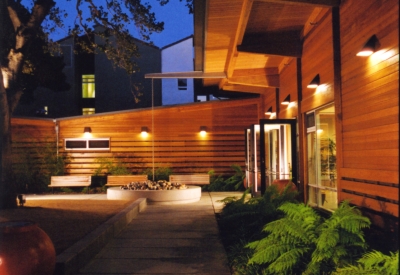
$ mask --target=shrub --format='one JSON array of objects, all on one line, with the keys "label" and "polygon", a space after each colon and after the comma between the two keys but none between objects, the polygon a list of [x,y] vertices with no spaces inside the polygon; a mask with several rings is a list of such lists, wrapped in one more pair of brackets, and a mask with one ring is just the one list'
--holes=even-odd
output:
[{"label": "shrub", "polygon": [[263,226],[267,223],[282,217],[283,213],[277,208],[285,202],[290,201],[294,202],[297,192],[293,192],[288,185],[281,193],[275,185],[267,188],[265,193],[262,197],[252,198],[249,197],[250,189],[246,190],[242,197],[238,199],[234,197],[228,197],[221,201],[226,203],[218,219],[221,234],[221,238],[227,250],[228,258],[231,267],[235,270],[235,274],[261,274],[261,266],[257,264],[247,264],[252,254],[252,250],[244,246],[250,241],[258,240],[266,236],[262,230]]},{"label": "shrub", "polygon": [[[169,181],[169,174],[170,176],[173,172],[172,168],[171,168],[168,166],[160,166],[154,169],[154,181],[163,180]],[[148,179],[153,180],[153,168],[147,168],[141,173],[148,175]]]},{"label": "shrub", "polygon": [[364,239],[363,229],[370,226],[370,222],[368,218],[362,216],[360,211],[354,207],[350,206],[348,201],[343,201],[339,207],[332,214],[329,218],[325,219],[318,215],[316,211],[310,207],[303,204],[286,203],[278,208],[286,214],[283,218],[266,224],[263,230],[268,235],[261,240],[252,242],[246,247],[256,250],[254,254],[249,261],[249,264],[256,263],[261,265],[265,265],[265,274],[331,274],[336,268],[352,262],[367,246]]},{"label": "shrub", "polygon": [[[50,182],[50,177],[53,175],[64,175],[64,170],[70,159],[69,157],[62,155],[57,155],[56,149],[54,144],[45,140],[40,147],[36,147],[31,150],[23,150],[13,155],[13,176],[16,184],[18,193],[31,192],[42,192],[47,190]],[[39,145],[39,142],[32,139],[31,142],[38,143]]]},{"label": "shrub", "polygon": [[390,255],[386,255],[378,251],[374,250],[365,254],[357,261],[358,265],[349,265],[345,267],[339,268],[332,274],[353,275],[372,274],[376,274],[395,275],[399,274],[399,251],[394,253],[390,251]]},{"label": "shrub", "polygon": [[116,158],[96,158],[94,162],[99,164],[98,168],[94,171],[94,176],[105,175],[109,174],[110,175],[127,175],[132,173],[128,170],[128,168],[119,160],[114,159]]},{"label": "shrub", "polygon": [[243,180],[245,176],[240,166],[236,164],[234,164],[230,166],[234,171],[235,173],[231,176],[227,178],[225,178],[221,175],[216,175],[214,170],[209,171],[208,173],[210,176],[210,184],[205,186],[203,186],[202,190],[205,191],[240,191],[244,191],[245,189],[243,185]]}]

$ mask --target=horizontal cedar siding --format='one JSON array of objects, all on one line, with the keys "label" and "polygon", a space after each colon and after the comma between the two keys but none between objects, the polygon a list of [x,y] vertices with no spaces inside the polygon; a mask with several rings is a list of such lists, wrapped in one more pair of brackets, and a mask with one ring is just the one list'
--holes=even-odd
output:
[{"label": "horizontal cedar siding", "polygon": [[[379,1],[368,1],[361,5],[356,1],[345,1],[340,9],[341,25],[342,86],[343,144],[343,166],[340,171],[339,195],[341,199],[350,199],[352,203],[378,213],[385,213],[392,216],[398,217],[399,173],[399,111],[398,38],[398,27],[399,13],[397,0]],[[357,57],[356,53],[374,33],[377,37],[380,45],[377,53],[369,57]]]},{"label": "horizontal cedar siding", "polygon": [[[232,174],[231,164],[237,164],[244,167],[244,129],[258,122],[259,103],[257,98],[248,100],[235,100],[198,103],[168,107],[156,107],[153,111],[149,109],[136,110],[60,119],[56,120],[60,128],[58,149],[61,154],[69,157],[69,163],[65,173],[73,175],[93,174],[99,166],[96,162],[99,158],[111,158],[122,163],[135,174],[153,166],[153,144],[152,140],[154,136],[154,166],[171,167],[174,173],[205,173],[213,170],[219,174]],[[50,144],[55,144],[56,139],[53,120],[24,120],[13,118],[13,134],[28,133],[42,141],[50,136]],[[93,138],[110,138],[111,151],[64,151],[64,138],[83,138],[83,127],[91,127]],[[31,143],[28,139],[19,137],[15,139],[14,147],[23,150],[38,146],[38,143]],[[141,137],[140,132],[142,125],[149,128],[149,136],[145,139]],[[200,126],[207,126],[207,137],[201,138],[199,134]],[[151,123],[154,115],[154,130]]]}]

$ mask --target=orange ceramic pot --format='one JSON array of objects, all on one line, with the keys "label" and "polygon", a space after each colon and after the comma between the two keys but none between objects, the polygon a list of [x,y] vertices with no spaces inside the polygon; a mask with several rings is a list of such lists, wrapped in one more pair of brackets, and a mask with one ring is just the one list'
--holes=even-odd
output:
[{"label": "orange ceramic pot", "polygon": [[33,222],[29,221],[11,221],[7,222],[0,222],[0,275],[52,275],[54,271],[56,259],[56,255],[54,246],[48,235]]},{"label": "orange ceramic pot", "polygon": [[284,179],[280,180],[274,180],[272,184],[277,186],[279,192],[283,192],[283,191],[288,184],[292,185],[290,186],[292,187],[288,190],[294,191],[298,190],[297,189],[296,185],[290,180],[288,179]]}]

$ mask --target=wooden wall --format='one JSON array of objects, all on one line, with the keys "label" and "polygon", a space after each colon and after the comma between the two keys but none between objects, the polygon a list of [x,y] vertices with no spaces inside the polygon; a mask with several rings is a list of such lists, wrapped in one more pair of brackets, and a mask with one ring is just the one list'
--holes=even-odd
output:
[{"label": "wooden wall", "polygon": [[[276,117],[282,119],[287,119],[296,118],[298,114],[298,93],[297,80],[298,82],[297,75],[297,67],[296,60],[294,57],[292,60],[282,71],[280,76],[279,99],[277,103],[279,106],[279,112]],[[288,95],[290,95],[290,99],[291,103],[288,105],[283,105],[281,104]]]},{"label": "wooden wall", "polygon": [[[398,51],[399,39],[399,2],[395,0],[380,1],[375,0],[364,2],[362,6],[356,1],[344,1],[340,8],[340,31],[341,35],[342,79],[341,88],[342,92],[343,164],[340,170],[341,178],[339,188],[339,199],[350,199],[356,204],[377,213],[384,213],[398,217],[399,181],[399,59]],[[356,53],[374,33],[380,44],[373,55],[369,57],[357,57]]]},{"label": "wooden wall", "polygon": [[[93,174],[98,165],[95,160],[101,157],[112,158],[116,161],[120,161],[134,173],[141,173],[144,169],[153,167],[153,145],[154,147],[154,166],[171,167],[175,173],[206,173],[212,169],[219,174],[232,174],[231,164],[236,164],[244,166],[244,129],[251,125],[258,123],[259,99],[250,99],[248,100],[239,100],[206,102],[175,106],[154,108],[154,112],[150,109],[101,114],[68,118],[56,119],[59,126],[59,141],[58,145],[59,153],[70,157],[70,163],[66,170],[66,174]],[[26,142],[20,137],[19,133],[25,133],[40,139],[48,137],[50,144],[55,144],[55,135],[54,124],[52,120],[23,119],[13,118],[14,148],[29,149],[38,143]],[[93,137],[111,137],[111,150],[106,152],[98,151],[85,152],[81,151],[65,151],[63,142],[65,138],[83,138],[83,127],[91,127]],[[149,136],[145,139],[139,134],[142,126],[149,127]],[[201,137],[199,133],[200,126],[207,126],[207,137]]]},{"label": "wooden wall", "polygon": [[[311,110],[334,101],[333,84],[334,86],[333,59],[332,32],[332,15],[330,9],[327,13],[321,14],[317,20],[318,23],[305,39],[303,46],[303,52],[301,60],[302,90],[301,112],[305,113]],[[307,86],[317,74],[319,74],[321,87],[317,88],[319,90],[307,88]]]}]

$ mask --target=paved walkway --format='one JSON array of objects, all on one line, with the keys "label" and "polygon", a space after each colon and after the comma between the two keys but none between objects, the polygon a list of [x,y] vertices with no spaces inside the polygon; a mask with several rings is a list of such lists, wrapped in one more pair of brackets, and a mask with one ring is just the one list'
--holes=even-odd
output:
[{"label": "paved walkway", "polygon": [[200,202],[176,205],[148,205],[145,211],[140,213],[120,234],[109,242],[92,261],[80,270],[78,274],[106,274],[110,275],[127,274],[200,274],[226,275],[231,274],[227,264],[227,259],[225,251],[219,237],[219,233],[214,213],[222,209],[222,204],[216,201],[234,195],[240,196],[240,193],[203,192]]}]

